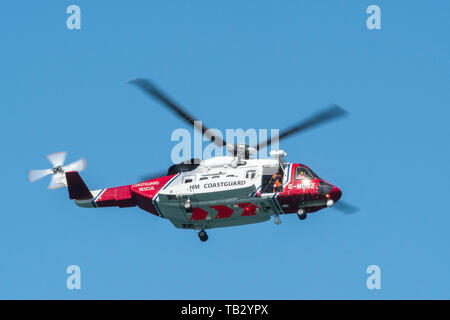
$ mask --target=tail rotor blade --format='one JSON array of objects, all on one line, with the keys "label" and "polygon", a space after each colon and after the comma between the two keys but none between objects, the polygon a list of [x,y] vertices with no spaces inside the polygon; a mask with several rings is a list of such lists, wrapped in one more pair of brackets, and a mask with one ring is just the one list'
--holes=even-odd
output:
[{"label": "tail rotor blade", "polygon": [[85,170],[86,166],[86,160],[83,158],[62,167],[62,168],[64,172],[77,171],[81,171]]},{"label": "tail rotor blade", "polygon": [[51,181],[48,187],[50,189],[56,189],[61,188],[66,186],[66,181],[65,174],[63,174],[59,173],[52,176]]},{"label": "tail rotor blade", "polygon": [[53,167],[48,169],[40,170],[31,170],[29,173],[29,180],[33,182],[44,177],[48,175],[52,175],[50,183],[48,187],[50,189],[55,189],[65,187],[67,186],[67,182],[65,172],[76,171],[83,171],[86,167],[86,162],[84,158],[78,160],[67,165],[63,166],[67,153],[65,152],[57,152],[47,156]]},{"label": "tail rotor blade", "polygon": [[53,167],[58,167],[63,165],[66,157],[67,152],[57,152],[47,156],[48,160],[51,162]]},{"label": "tail rotor blade", "polygon": [[52,170],[50,169],[45,169],[41,170],[31,170],[29,174],[29,178],[30,182],[33,182],[42,178],[46,176],[51,174],[52,172]]}]

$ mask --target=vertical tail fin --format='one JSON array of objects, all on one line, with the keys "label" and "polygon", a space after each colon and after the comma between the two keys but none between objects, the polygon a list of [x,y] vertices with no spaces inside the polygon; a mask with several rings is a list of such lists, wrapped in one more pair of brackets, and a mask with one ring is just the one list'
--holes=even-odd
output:
[{"label": "vertical tail fin", "polygon": [[69,198],[75,200],[86,200],[93,199],[93,195],[92,194],[86,185],[77,171],[70,171],[72,172],[67,172],[65,173],[67,182],[67,185],[69,193]]}]

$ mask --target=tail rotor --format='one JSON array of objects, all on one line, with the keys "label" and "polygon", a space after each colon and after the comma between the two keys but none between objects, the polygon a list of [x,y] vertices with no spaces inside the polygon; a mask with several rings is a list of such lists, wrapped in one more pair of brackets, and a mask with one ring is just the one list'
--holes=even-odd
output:
[{"label": "tail rotor", "polygon": [[29,174],[29,178],[30,182],[36,181],[46,176],[51,175],[51,180],[48,189],[55,189],[67,186],[65,172],[76,171],[83,171],[86,167],[86,163],[85,159],[80,159],[67,165],[63,165],[66,158],[67,152],[58,152],[48,155],[47,158],[50,162],[52,164],[52,168],[47,169],[35,170],[31,170]]}]

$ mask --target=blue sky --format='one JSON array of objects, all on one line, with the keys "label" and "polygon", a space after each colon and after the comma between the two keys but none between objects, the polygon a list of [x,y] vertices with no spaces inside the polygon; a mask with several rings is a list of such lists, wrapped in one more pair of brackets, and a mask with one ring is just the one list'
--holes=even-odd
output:
[{"label": "blue sky", "polygon": [[[450,298],[449,212],[448,205],[449,158],[450,44],[450,2],[446,1],[374,1],[193,1],[129,1],[120,3],[108,1],[7,1],[0,12],[1,51],[0,130],[3,154],[2,161],[0,244],[0,298],[116,299],[121,298],[150,299],[339,299]],[[47,190],[48,180],[28,183],[28,170],[47,167],[46,154],[67,149],[69,162],[85,156],[88,169],[81,174],[91,189],[135,183],[140,175],[170,166],[171,138],[172,129],[186,127],[181,121],[126,82],[139,76],[151,79],[208,125],[223,130],[227,128],[283,128],[333,102],[350,111],[350,117],[282,141],[281,147],[288,152],[288,161],[303,163],[343,190],[345,200],[362,208],[358,214],[348,216],[328,208],[300,222],[295,215],[283,216],[280,227],[269,222],[247,226],[210,230],[208,243],[201,243],[193,231],[177,230],[168,222],[135,208],[82,209],[69,202],[66,189]],[[82,290],[66,290],[66,267],[73,264],[81,266]],[[81,6],[82,30],[66,29],[66,7],[72,4]],[[371,4],[380,5],[382,30],[366,29],[366,7]],[[381,267],[381,290],[366,289],[366,268],[373,263]]]}]

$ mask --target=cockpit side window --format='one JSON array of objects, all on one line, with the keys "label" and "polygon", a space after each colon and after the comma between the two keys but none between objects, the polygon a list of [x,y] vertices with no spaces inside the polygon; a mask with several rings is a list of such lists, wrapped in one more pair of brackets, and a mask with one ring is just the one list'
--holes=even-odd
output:
[{"label": "cockpit side window", "polygon": [[313,176],[307,168],[303,167],[297,167],[295,173],[295,179],[298,180],[308,180],[313,179]]}]

